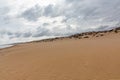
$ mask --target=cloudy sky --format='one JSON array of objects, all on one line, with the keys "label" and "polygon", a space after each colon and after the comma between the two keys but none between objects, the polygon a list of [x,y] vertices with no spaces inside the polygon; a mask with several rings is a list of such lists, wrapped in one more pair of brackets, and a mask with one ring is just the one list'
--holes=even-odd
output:
[{"label": "cloudy sky", "polygon": [[25,41],[37,40],[50,37],[61,36],[65,36],[77,33],[94,30],[101,30],[108,29],[112,27],[116,27],[120,25],[120,0],[0,0],[0,45],[2,44],[6,44],[11,43]]}]

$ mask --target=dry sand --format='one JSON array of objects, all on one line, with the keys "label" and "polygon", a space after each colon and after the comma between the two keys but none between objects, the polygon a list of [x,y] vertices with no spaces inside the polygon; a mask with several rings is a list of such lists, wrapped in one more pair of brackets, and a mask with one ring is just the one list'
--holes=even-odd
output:
[{"label": "dry sand", "polygon": [[108,33],[101,37],[84,39],[69,39],[59,40],[51,42],[37,42],[22,44],[16,46],[11,48],[0,50],[0,80],[120,80],[120,33]]}]

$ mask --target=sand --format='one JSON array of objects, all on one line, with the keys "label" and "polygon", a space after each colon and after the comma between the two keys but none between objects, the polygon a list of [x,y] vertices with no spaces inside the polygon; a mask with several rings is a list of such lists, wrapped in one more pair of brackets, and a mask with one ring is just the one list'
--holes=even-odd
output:
[{"label": "sand", "polygon": [[34,42],[22,44],[20,44],[11,48],[0,50],[0,80],[120,80],[120,33],[106,33],[104,36],[100,37],[96,37],[84,39],[70,39],[58,40],[51,42]]}]

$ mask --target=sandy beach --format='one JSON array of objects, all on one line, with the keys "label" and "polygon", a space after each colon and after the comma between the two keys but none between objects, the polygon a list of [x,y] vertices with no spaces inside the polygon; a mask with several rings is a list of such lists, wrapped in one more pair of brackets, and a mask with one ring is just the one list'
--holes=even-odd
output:
[{"label": "sandy beach", "polygon": [[91,37],[90,38],[76,39],[75,38],[69,39],[68,38],[61,40],[57,39],[59,40],[44,42],[34,42],[16,45],[16,46],[9,48],[0,50],[0,80],[120,80],[120,32],[114,33],[116,32],[109,32],[111,33],[106,33],[101,36]]}]

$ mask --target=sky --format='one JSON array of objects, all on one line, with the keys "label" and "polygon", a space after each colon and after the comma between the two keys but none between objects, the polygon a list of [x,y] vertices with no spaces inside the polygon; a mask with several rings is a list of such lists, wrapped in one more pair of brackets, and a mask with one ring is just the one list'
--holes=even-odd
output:
[{"label": "sky", "polygon": [[109,29],[114,27],[118,27],[120,24],[120,0],[0,0],[0,45],[6,44],[19,42],[23,42],[37,40],[59,36],[66,36],[78,33],[96,30],[104,30]]}]

